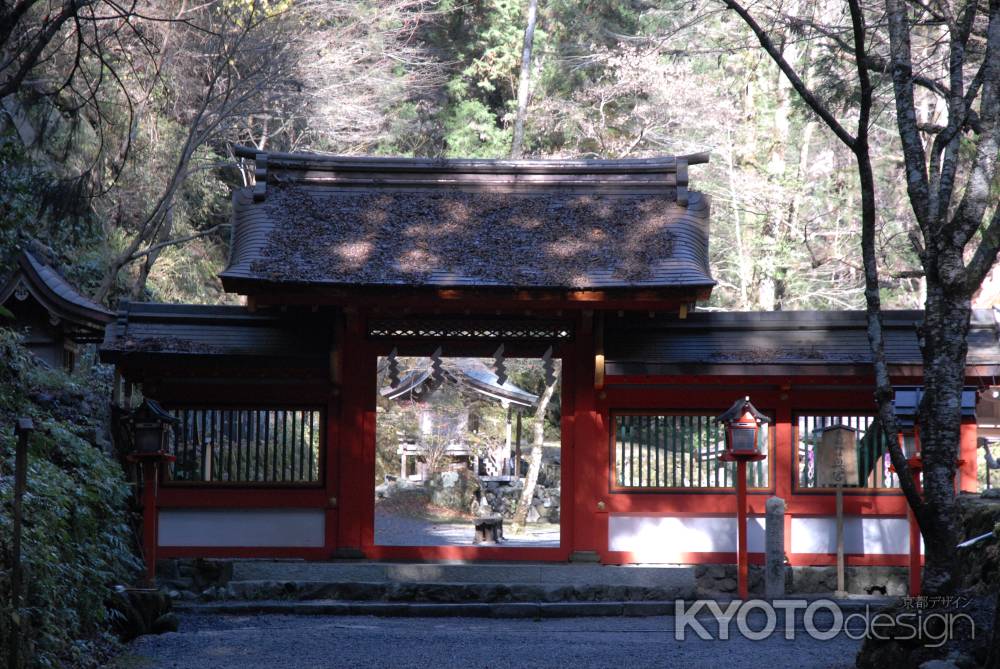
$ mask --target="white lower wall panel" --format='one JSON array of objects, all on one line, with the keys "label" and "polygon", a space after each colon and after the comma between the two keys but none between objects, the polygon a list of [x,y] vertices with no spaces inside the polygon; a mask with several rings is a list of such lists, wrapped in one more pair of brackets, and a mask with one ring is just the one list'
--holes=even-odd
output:
[{"label": "white lower wall panel", "polygon": [[[639,559],[645,561],[675,561],[681,553],[702,552],[733,552],[737,551],[736,521],[734,517],[707,517],[611,514],[609,518],[609,550],[614,551],[632,552]],[[764,517],[748,517],[748,552],[762,553],[764,549]]]},{"label": "white lower wall panel", "polygon": [[159,511],[158,546],[173,547],[319,547],[324,546],[325,514],[322,509],[167,509]]},{"label": "white lower wall panel", "polygon": [[[896,554],[909,554],[909,521],[905,518],[867,517],[849,516],[844,518],[844,549],[846,553],[876,555]],[[793,517],[791,521],[791,553],[819,553],[830,554],[836,552],[836,517]]]}]

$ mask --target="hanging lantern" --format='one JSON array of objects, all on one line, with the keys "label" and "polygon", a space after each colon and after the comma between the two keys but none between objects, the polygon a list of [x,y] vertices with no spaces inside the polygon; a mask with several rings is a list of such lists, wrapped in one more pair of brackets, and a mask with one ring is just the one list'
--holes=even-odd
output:
[{"label": "hanging lantern", "polygon": [[388,356],[388,376],[390,383],[390,387],[394,389],[398,387],[400,383],[399,370],[399,363],[397,357],[397,348],[394,347]]},{"label": "hanging lantern", "polygon": [[556,379],[554,368],[554,362],[552,357],[553,353],[553,348],[549,346],[542,357],[544,376],[545,382],[548,387],[555,383]]},{"label": "hanging lantern", "polygon": [[431,361],[432,378],[434,382],[434,388],[438,387],[444,380],[444,374],[441,356],[442,356],[442,350],[439,346],[430,357]]},{"label": "hanging lantern", "polygon": [[147,399],[126,418],[132,431],[134,451],[140,455],[150,455],[166,453],[169,447],[169,438],[172,426],[179,421],[161,408],[159,404],[152,400]]},{"label": "hanging lantern", "polygon": [[894,388],[893,408],[899,433],[897,438],[905,456],[908,460],[920,456],[920,450],[918,421],[918,412],[923,388],[914,386],[901,386]]},{"label": "hanging lantern", "polygon": [[500,344],[493,356],[494,360],[493,370],[497,377],[497,383],[502,386],[507,382],[507,371],[504,362],[504,345]]},{"label": "hanging lantern", "polygon": [[717,417],[716,421],[723,424],[725,428],[726,459],[741,458],[758,459],[763,457],[758,445],[759,441],[758,436],[761,423],[770,423],[771,419],[757,410],[752,404],[748,396],[737,401],[725,412]]}]

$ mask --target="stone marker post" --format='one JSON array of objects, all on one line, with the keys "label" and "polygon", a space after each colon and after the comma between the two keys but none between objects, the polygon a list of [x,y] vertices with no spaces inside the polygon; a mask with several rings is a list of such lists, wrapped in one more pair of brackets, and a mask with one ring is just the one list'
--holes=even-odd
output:
[{"label": "stone marker post", "polygon": [[784,529],[785,501],[777,497],[771,497],[766,501],[765,532],[765,596],[770,599],[779,598],[785,596],[785,572]]}]

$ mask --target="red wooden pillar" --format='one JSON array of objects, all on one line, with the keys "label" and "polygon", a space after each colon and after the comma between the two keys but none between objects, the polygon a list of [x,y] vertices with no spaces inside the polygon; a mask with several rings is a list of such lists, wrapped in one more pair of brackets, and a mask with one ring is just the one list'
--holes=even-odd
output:
[{"label": "red wooden pillar", "polygon": [[158,480],[158,462],[150,458],[143,458],[141,462],[143,477],[143,548],[146,570],[146,580],[151,587],[155,582],[158,536],[157,528],[158,520],[158,513],[156,503]]},{"label": "red wooden pillar", "polygon": [[770,457],[775,461],[772,470],[775,479],[774,488],[776,497],[783,499],[786,503],[786,512],[784,518],[784,552],[786,556],[791,555],[792,527],[792,514],[787,511],[792,507],[793,481],[797,471],[796,454],[792,421],[792,413],[788,393],[790,385],[782,387],[779,397],[779,403],[776,408],[775,423],[774,453]]},{"label": "red wooden pillar", "polygon": [[979,492],[978,475],[978,446],[977,442],[978,430],[975,419],[963,421],[960,430],[960,438],[958,459],[957,478],[956,482],[958,491],[963,492]]},{"label": "red wooden pillar", "polygon": [[[364,337],[364,316],[355,311],[349,311],[345,313],[346,319],[342,344],[342,371],[340,424],[338,428],[338,461],[339,495],[337,499],[337,555],[344,557],[362,557],[364,527],[373,516],[373,475],[368,472],[374,464],[374,457],[368,458],[366,409],[374,402],[375,372]],[[370,447],[374,448],[373,438]]]},{"label": "red wooden pillar", "polygon": [[736,486],[737,490],[737,534],[738,540],[737,553],[738,597],[742,600],[748,600],[748,572],[747,505],[746,460],[741,458],[737,462]]},{"label": "red wooden pillar", "polygon": [[571,551],[577,553],[601,553],[607,549],[607,544],[601,545],[600,538],[602,533],[598,527],[598,503],[603,502],[607,488],[607,453],[601,453],[602,446],[599,442],[600,424],[594,387],[595,371],[593,313],[585,310],[581,317],[573,350],[574,354],[573,403],[574,411],[573,432],[574,470],[572,495],[574,508]]},{"label": "red wooden pillar", "polygon": [[[921,571],[922,559],[920,547],[921,536],[919,527],[915,515],[909,505],[907,505],[907,515],[909,522],[909,596],[916,596],[920,595],[922,570]],[[921,493],[921,474],[922,464],[919,457],[914,457],[909,459],[908,463],[913,473],[914,482],[917,492]]]}]

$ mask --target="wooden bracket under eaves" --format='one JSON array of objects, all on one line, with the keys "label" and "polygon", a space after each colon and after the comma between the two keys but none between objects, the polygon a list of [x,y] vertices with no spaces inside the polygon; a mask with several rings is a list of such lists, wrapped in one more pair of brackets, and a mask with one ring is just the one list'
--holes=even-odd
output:
[{"label": "wooden bracket under eaves", "polygon": [[266,153],[258,153],[255,157],[255,173],[254,171],[255,182],[253,190],[253,201],[260,202],[266,198],[267,180],[267,168],[268,158]]},{"label": "wooden bracket under eaves", "polygon": [[676,198],[677,204],[682,206],[687,207],[688,203],[688,161],[684,158],[678,158],[676,166],[676,174],[677,194]]}]

